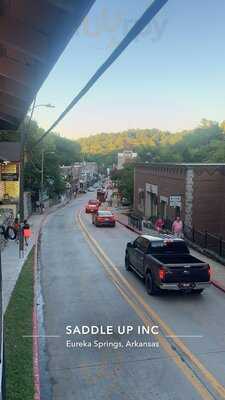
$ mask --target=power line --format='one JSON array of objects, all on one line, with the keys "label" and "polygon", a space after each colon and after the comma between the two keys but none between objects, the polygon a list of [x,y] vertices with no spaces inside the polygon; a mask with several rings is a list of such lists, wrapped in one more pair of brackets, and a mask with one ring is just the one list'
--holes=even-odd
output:
[{"label": "power line", "polygon": [[108,58],[95,73],[84,87],[66,108],[62,113],[57,119],[35,144],[36,145],[40,143],[58,124],[66,115],[81,99],[91,88],[95,83],[106,71],[115,61],[123,52],[129,45],[145,28],[169,0],[154,0],[152,4],[148,8],[139,20],[138,20],[125,37],[111,54]]}]

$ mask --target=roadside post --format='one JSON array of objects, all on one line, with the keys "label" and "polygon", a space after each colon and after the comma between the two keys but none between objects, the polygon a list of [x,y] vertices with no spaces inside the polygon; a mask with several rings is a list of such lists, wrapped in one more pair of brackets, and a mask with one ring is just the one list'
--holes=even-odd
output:
[{"label": "roadside post", "polygon": [[20,141],[21,145],[20,152],[20,181],[19,190],[19,223],[20,221],[19,230],[19,257],[23,259],[24,251],[24,245],[23,230],[22,225],[23,227],[24,215],[24,157],[25,146],[26,136],[26,131],[24,128],[21,134],[21,139]]}]

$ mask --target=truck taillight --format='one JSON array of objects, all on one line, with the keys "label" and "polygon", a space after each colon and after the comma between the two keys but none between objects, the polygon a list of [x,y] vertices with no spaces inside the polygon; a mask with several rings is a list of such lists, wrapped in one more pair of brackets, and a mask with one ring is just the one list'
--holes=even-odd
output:
[{"label": "truck taillight", "polygon": [[164,280],[166,275],[166,271],[162,266],[159,270],[159,276],[160,280]]},{"label": "truck taillight", "polygon": [[210,281],[211,279],[211,267],[209,265],[208,270],[208,275]]}]

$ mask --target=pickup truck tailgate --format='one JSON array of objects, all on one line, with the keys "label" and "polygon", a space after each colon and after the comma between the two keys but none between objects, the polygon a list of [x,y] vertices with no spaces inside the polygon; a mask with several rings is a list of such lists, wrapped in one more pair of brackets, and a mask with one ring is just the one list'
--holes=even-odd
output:
[{"label": "pickup truck tailgate", "polygon": [[176,263],[176,265],[166,265],[168,272],[166,273],[165,282],[169,283],[172,282],[182,283],[197,282],[207,282],[210,280],[209,273],[209,268],[208,264],[186,265],[179,265],[179,267]]},{"label": "pickup truck tailgate", "polygon": [[169,255],[165,256],[165,255],[156,257],[157,261],[162,263],[162,266],[164,266],[167,272],[165,278],[165,282],[170,283],[175,282],[179,283],[200,282],[207,282],[210,280],[209,269],[209,265],[188,254],[186,255],[182,255],[174,257]]}]

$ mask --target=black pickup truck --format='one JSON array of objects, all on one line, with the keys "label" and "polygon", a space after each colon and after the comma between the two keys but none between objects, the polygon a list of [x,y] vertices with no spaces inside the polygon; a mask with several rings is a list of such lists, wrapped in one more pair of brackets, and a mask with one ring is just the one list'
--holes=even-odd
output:
[{"label": "black pickup truck", "polygon": [[136,241],[127,243],[125,258],[125,266],[127,270],[133,269],[137,274],[145,280],[146,289],[149,295],[154,295],[162,290],[175,290],[189,292],[202,293],[203,290],[210,285],[210,266],[194,257],[190,253],[188,248],[184,240],[164,235],[155,236],[144,235],[137,237]]}]

